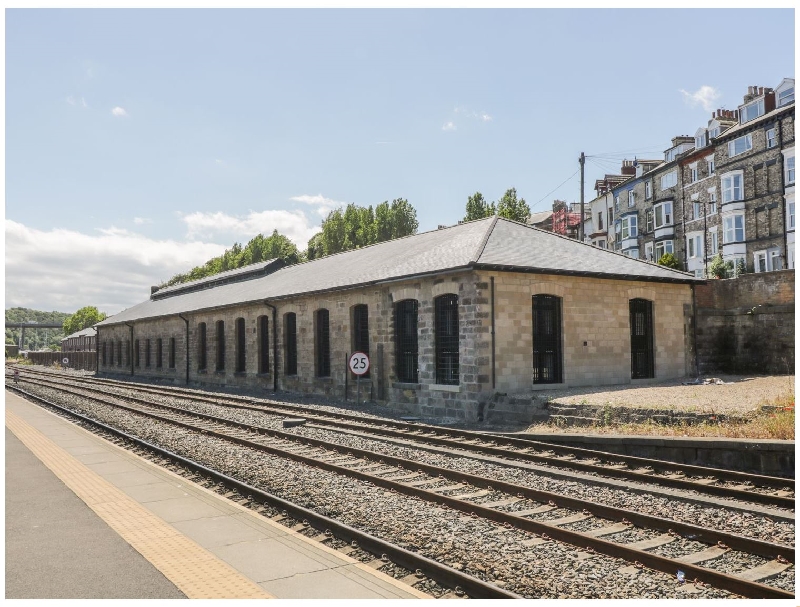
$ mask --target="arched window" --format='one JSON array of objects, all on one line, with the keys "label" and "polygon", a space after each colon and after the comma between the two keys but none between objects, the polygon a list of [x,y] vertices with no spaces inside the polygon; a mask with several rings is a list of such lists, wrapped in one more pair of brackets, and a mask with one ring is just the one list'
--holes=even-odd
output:
[{"label": "arched window", "polygon": [[329,320],[329,311],[326,309],[318,309],[315,315],[315,345],[316,377],[330,377],[330,343]]},{"label": "arched window", "polygon": [[436,384],[459,385],[459,333],[458,310],[458,296],[453,294],[444,294],[434,299],[435,319]]},{"label": "arched window", "polygon": [[532,314],[533,336],[533,384],[563,383],[562,359],[561,298],[556,296],[542,294],[533,296]]},{"label": "arched window", "polygon": [[[352,307],[352,347],[354,352],[362,352],[369,357],[369,336],[368,307],[366,304],[359,304]],[[360,377],[369,377],[369,369],[368,371]]]},{"label": "arched window", "polygon": [[156,342],[156,367],[160,369],[163,364],[163,338],[158,338]]},{"label": "arched window", "polygon": [[176,365],[176,339],[172,336],[169,341],[169,368],[174,369]]},{"label": "arched window", "polygon": [[286,314],[284,318],[284,337],[286,356],[286,364],[285,375],[297,375],[297,339],[296,314],[292,312]]},{"label": "arched window", "polygon": [[246,343],[245,334],[246,330],[245,325],[245,320],[242,316],[236,319],[235,327],[236,349],[236,372],[241,373],[245,372],[246,366]]},{"label": "arched window", "polygon": [[151,348],[150,339],[145,339],[145,367],[148,368],[151,366]]},{"label": "arched window", "polygon": [[418,320],[418,300],[402,300],[395,305],[395,324],[396,374],[399,382],[414,383],[418,382],[418,334],[417,330]]},{"label": "arched window", "polygon": [[136,368],[141,366],[140,353],[140,340],[136,339],[134,343],[134,352],[135,364]]},{"label": "arched window", "polygon": [[265,374],[270,372],[269,363],[269,321],[268,316],[264,315],[258,317],[257,325],[258,329],[258,373]]},{"label": "arched window", "polygon": [[653,318],[652,301],[637,298],[629,300],[631,345],[631,379],[654,378],[654,359]]},{"label": "arched window", "polygon": [[223,319],[216,322],[216,341],[217,339],[216,348],[216,371],[224,371],[225,367],[225,328]]},{"label": "arched window", "polygon": [[200,323],[198,326],[198,331],[197,346],[198,350],[197,354],[198,364],[198,370],[205,370],[207,367],[207,334],[206,323]]}]

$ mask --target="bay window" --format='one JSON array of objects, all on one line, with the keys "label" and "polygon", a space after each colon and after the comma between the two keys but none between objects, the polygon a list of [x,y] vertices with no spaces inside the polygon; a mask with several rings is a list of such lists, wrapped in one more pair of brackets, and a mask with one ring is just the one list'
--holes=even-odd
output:
[{"label": "bay window", "polygon": [[744,214],[733,214],[723,217],[724,232],[723,235],[723,244],[726,244],[744,241]]},{"label": "bay window", "polygon": [[656,229],[673,224],[672,215],[672,201],[668,201],[655,205],[654,208],[655,227]]},{"label": "bay window", "polygon": [[741,170],[737,172],[729,173],[722,176],[721,182],[722,186],[722,202],[724,204],[736,201],[740,201],[744,199],[743,182],[743,174]]}]

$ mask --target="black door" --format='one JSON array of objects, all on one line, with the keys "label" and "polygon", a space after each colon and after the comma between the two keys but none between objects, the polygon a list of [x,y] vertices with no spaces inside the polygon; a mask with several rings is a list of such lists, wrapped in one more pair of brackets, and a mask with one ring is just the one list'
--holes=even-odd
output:
[{"label": "black door", "polygon": [[654,378],[653,329],[652,302],[642,299],[633,299],[629,301],[630,313],[631,345],[631,379]]},{"label": "black door", "polygon": [[534,295],[533,300],[532,322],[533,326],[533,384],[562,383],[561,308],[561,298],[550,295]]}]

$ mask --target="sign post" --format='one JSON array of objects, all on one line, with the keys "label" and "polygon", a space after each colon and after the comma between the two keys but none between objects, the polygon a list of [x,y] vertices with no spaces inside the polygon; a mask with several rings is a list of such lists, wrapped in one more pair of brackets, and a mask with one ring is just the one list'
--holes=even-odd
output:
[{"label": "sign post", "polygon": [[368,355],[362,352],[356,351],[350,357],[348,363],[349,368],[357,377],[357,386],[356,405],[359,406],[360,390],[360,377],[369,371],[370,363]]}]

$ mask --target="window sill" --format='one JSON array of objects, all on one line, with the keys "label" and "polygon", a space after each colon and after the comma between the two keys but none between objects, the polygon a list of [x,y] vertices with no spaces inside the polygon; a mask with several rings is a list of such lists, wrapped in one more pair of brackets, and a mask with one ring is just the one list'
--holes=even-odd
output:
[{"label": "window sill", "polygon": [[234,377],[245,377],[249,374],[246,372],[235,372],[234,375]]},{"label": "window sill", "polygon": [[418,390],[421,388],[421,384],[417,383],[395,382],[391,384],[393,388],[404,390]]},{"label": "window sill", "polygon": [[198,368],[197,373],[201,375],[205,375],[208,373],[207,369],[199,369]]},{"label": "window sill", "polygon": [[223,369],[219,369],[215,370],[214,374],[220,376],[225,376],[226,374],[225,370]]},{"label": "window sill", "polygon": [[315,382],[328,383],[332,383],[334,379],[330,376],[319,377],[315,376],[314,379]]},{"label": "window sill", "polygon": [[460,392],[460,385],[440,384],[432,384],[428,385],[428,390],[432,391],[451,392],[456,393]]}]

